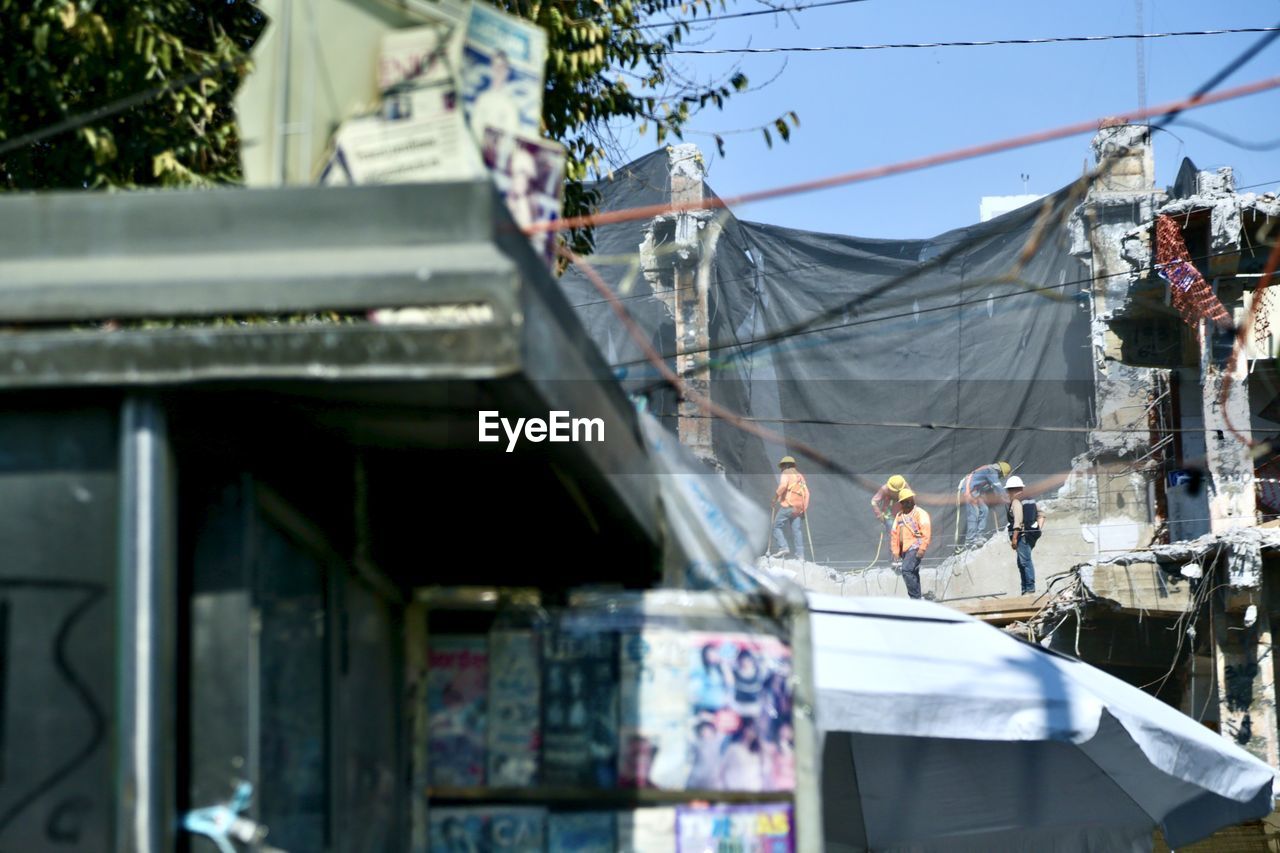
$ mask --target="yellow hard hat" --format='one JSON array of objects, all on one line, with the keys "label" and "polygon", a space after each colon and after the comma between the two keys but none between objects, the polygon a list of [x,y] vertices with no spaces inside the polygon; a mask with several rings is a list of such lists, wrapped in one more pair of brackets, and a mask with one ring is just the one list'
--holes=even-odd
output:
[{"label": "yellow hard hat", "polygon": [[898,497],[899,501],[904,501],[908,499],[912,499],[915,497],[915,493],[909,488],[904,488],[899,491]]},{"label": "yellow hard hat", "polygon": [[1011,470],[1011,466],[1005,461],[1001,461],[996,464],[1000,470],[1002,478],[1007,478]]},{"label": "yellow hard hat", "polygon": [[905,478],[900,475],[892,475],[886,483],[886,487],[890,490],[896,492],[900,492],[907,484]]},{"label": "yellow hard hat", "polygon": [[778,464],[780,465],[789,464],[796,464],[796,461],[794,457],[788,455],[781,458]]}]

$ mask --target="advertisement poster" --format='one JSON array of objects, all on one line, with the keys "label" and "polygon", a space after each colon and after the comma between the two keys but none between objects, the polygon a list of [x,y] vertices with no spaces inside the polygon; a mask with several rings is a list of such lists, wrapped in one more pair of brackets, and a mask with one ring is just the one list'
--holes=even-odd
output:
[{"label": "advertisement poster", "polygon": [[428,653],[427,700],[428,728],[428,785],[465,787],[483,785],[485,781],[486,713],[488,674],[488,643],[485,635],[441,635],[431,637]]},{"label": "advertisement poster", "polygon": [[543,659],[543,785],[552,786],[612,788],[616,786],[618,743],[618,657],[617,634],[567,630],[563,626],[547,635]]},{"label": "advertisement poster", "polygon": [[320,179],[322,185],[411,183],[464,180],[485,175],[484,164],[456,106],[451,104],[452,95],[432,90],[429,104],[421,93],[390,96],[384,103],[384,116],[369,116],[345,120],[333,136],[334,151]]},{"label": "advertisement poster", "polygon": [[689,676],[688,645],[683,632],[666,628],[650,628],[621,635],[619,787],[630,788],[684,789],[690,776],[691,765],[689,744],[690,710],[687,694]]},{"label": "advertisement poster", "polygon": [[494,629],[489,636],[488,783],[492,787],[525,787],[535,783],[538,771],[538,755],[540,746],[541,704],[540,665],[536,634],[529,630]]},{"label": "advertisement poster", "polygon": [[734,633],[684,632],[661,628],[649,628],[621,636],[619,780],[620,787],[700,791],[791,791],[795,784],[795,768],[790,649],[772,636]]},{"label": "advertisement poster", "polygon": [[735,806],[679,807],[677,818],[677,853],[794,853],[794,835],[793,812],[791,804],[758,804]]},{"label": "advertisement poster", "polygon": [[511,807],[467,807],[463,808],[435,808],[430,810],[429,849],[435,853],[498,853],[502,851],[542,851],[545,843],[546,810],[537,808]]},{"label": "advertisement poster", "polygon": [[617,820],[613,812],[602,811],[598,812],[576,812],[554,813],[549,816],[547,827],[547,850],[559,853],[615,853],[617,846],[616,824]]},{"label": "advertisement poster", "polygon": [[787,791],[795,789],[795,771],[791,651],[781,640],[765,635],[695,632],[685,635],[688,643],[688,671],[687,692],[690,714],[688,723],[692,757],[687,787],[694,790]]},{"label": "advertisement poster", "polygon": [[467,28],[461,77],[461,92],[470,125],[478,141],[488,127],[509,134],[537,138],[541,131],[542,95],[547,54],[546,35],[542,28],[483,3],[474,3]]},{"label": "advertisement poster", "polygon": [[617,817],[618,845],[617,850],[621,853],[676,853],[677,847],[676,835],[677,823],[677,815],[675,807],[658,807],[619,812]]},{"label": "advertisement poster", "polygon": [[[483,131],[483,158],[517,225],[523,227],[535,222],[561,219],[566,159],[564,146],[544,140],[511,135],[491,127]],[[536,252],[549,266],[554,267],[557,235],[554,231],[530,235],[530,242]]]}]

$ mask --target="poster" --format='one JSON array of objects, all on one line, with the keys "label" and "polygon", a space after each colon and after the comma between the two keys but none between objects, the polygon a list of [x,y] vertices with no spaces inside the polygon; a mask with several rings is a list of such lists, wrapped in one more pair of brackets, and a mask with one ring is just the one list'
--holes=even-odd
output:
[{"label": "poster", "polygon": [[536,634],[531,630],[518,630],[495,628],[489,635],[488,782],[491,787],[525,787],[535,783],[538,771],[538,754],[540,746],[540,665]]},{"label": "poster", "polygon": [[617,849],[617,819],[614,812],[608,811],[578,812],[554,813],[549,816],[547,828],[547,850],[559,853],[614,853]]},{"label": "poster", "polygon": [[543,850],[545,845],[546,810],[538,808],[480,806],[482,807],[434,808],[429,811],[430,850],[434,853],[498,853],[502,851],[519,851],[523,853]]},{"label": "poster", "polygon": [[483,3],[473,3],[466,34],[461,77],[461,91],[469,123],[478,141],[488,127],[509,134],[537,138],[541,132],[542,98],[547,51],[545,31],[535,25]]},{"label": "poster", "polygon": [[795,787],[795,766],[792,704],[791,651],[782,641],[772,636],[731,633],[693,632],[685,635],[687,642],[690,772],[685,787],[696,790],[789,791]]},{"label": "poster", "polygon": [[621,853],[677,853],[676,835],[677,815],[675,807],[660,807],[658,808],[645,808],[618,813],[617,820],[618,844],[617,850]]},{"label": "poster", "polygon": [[428,784],[434,786],[482,786],[485,781],[486,720],[488,644],[485,635],[439,635],[431,637],[428,653],[427,699],[428,727]]},{"label": "poster", "polygon": [[543,662],[543,784],[550,786],[612,788],[616,785],[618,690],[618,656],[617,635],[593,630],[574,631],[563,624],[546,635]]},{"label": "poster", "polygon": [[689,678],[688,644],[684,633],[668,628],[647,628],[640,631],[621,635],[619,786],[627,788],[656,788],[676,790],[685,788],[691,769],[688,738],[690,714],[687,686]]},{"label": "poster", "polygon": [[453,88],[456,74],[462,68],[465,25],[443,21],[437,24],[388,31],[382,37],[377,70],[378,88],[384,95],[391,91],[416,88],[443,87]]},{"label": "poster", "polygon": [[466,180],[485,175],[484,165],[450,92],[432,91],[389,96],[384,103],[384,116],[368,116],[345,120],[334,135],[334,151],[321,176],[321,185],[409,183]]},{"label": "poster", "polygon": [[684,632],[665,628],[647,628],[622,635],[620,683],[619,786],[698,791],[789,791],[795,788],[795,768],[790,649],[772,636],[735,633]]},{"label": "poster", "polygon": [[[536,222],[557,220],[561,218],[566,159],[565,149],[557,143],[505,133],[492,127],[483,130],[483,158],[516,224],[522,228]],[[554,268],[557,236],[556,232],[550,231],[528,236],[535,253]]]},{"label": "poster", "polygon": [[676,833],[678,853],[794,853],[794,832],[793,809],[789,803],[732,806],[726,805],[700,807],[684,806],[678,808]]}]

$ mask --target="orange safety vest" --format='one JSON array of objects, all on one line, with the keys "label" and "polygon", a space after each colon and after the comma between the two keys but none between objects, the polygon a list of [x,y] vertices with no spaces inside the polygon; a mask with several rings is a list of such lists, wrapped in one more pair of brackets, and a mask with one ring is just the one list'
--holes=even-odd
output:
[{"label": "orange safety vest", "polygon": [[[931,540],[931,519],[926,511],[917,506],[909,513],[900,512],[896,517],[891,536],[891,546],[894,557],[899,557],[914,544],[918,544],[918,552],[922,555],[929,547]],[[907,531],[904,537],[903,528]],[[905,537],[908,541],[903,541]]]},{"label": "orange safety vest", "polygon": [[780,499],[780,505],[792,507],[801,515],[807,511],[810,496],[804,476],[797,470],[793,468],[784,472],[781,476],[779,489],[782,493]]}]

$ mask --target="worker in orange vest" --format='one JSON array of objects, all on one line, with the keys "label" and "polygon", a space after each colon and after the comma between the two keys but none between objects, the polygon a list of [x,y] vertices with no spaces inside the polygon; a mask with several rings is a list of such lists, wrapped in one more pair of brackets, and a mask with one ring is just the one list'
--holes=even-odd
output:
[{"label": "worker in orange vest", "polygon": [[904,489],[909,489],[909,484],[902,475],[893,475],[875,493],[871,499],[871,506],[878,521],[883,524],[887,532],[892,532],[893,522],[901,508],[899,501],[900,492]]},{"label": "worker in orange vest", "polygon": [[779,461],[780,479],[773,501],[776,511],[772,533],[776,551],[769,556],[776,557],[790,557],[793,551],[788,548],[783,528],[790,527],[795,556],[804,561],[805,555],[802,524],[809,502],[809,493],[804,476],[797,470],[795,457],[785,456]]},{"label": "worker in orange vest", "polygon": [[915,493],[907,487],[899,492],[898,498],[902,508],[895,518],[891,536],[891,552],[895,561],[894,568],[901,572],[910,598],[917,599],[922,597],[919,576],[920,564],[931,543],[931,520],[929,514],[915,504]]}]

